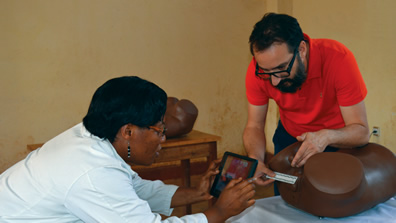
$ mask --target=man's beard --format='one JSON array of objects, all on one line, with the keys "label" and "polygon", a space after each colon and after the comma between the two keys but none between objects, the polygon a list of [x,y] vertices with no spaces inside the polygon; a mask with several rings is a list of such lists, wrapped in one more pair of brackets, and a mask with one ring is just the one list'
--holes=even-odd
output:
[{"label": "man's beard", "polygon": [[283,92],[288,93],[295,93],[301,86],[305,81],[307,76],[306,72],[305,71],[305,67],[304,67],[299,54],[297,54],[297,69],[295,75],[293,79],[289,78],[286,78],[280,81],[276,88]]}]

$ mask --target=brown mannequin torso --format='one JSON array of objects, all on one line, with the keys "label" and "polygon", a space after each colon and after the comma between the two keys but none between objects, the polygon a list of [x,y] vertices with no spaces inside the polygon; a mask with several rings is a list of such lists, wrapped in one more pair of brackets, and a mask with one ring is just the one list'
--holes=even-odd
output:
[{"label": "brown mannequin torso", "polygon": [[198,110],[196,106],[190,101],[185,99],[178,100],[177,98],[173,97],[168,97],[167,102],[167,107],[165,115],[165,121],[167,130],[165,134],[168,138],[180,136],[189,133],[192,129],[198,115]]},{"label": "brown mannequin torso", "polygon": [[302,168],[291,168],[290,163],[301,143],[297,142],[287,147],[272,158],[269,163],[269,167],[275,171],[298,176],[299,178],[294,185],[276,182],[280,193],[283,199],[288,203],[299,209],[303,210],[314,215],[328,217],[343,217],[353,215],[371,208],[377,204],[385,201],[396,194],[396,157],[391,151],[378,144],[370,143],[360,148],[348,149],[341,149],[336,152],[330,152],[320,153],[312,156]]}]

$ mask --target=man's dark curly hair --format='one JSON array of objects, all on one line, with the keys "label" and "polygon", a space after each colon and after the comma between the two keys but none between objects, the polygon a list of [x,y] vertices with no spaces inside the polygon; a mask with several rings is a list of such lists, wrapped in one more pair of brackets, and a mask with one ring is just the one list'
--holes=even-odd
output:
[{"label": "man's dark curly hair", "polygon": [[274,43],[286,43],[288,47],[289,52],[292,53],[304,38],[303,33],[298,22],[295,18],[285,14],[267,13],[260,21],[256,23],[252,32],[249,39],[251,53],[254,55],[254,52],[259,52],[264,50],[271,46]]}]

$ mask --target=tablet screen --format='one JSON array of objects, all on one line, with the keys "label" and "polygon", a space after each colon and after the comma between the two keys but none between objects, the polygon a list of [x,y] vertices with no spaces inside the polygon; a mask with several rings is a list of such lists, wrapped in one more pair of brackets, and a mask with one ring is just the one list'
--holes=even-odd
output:
[{"label": "tablet screen", "polygon": [[212,196],[218,197],[227,184],[233,179],[236,179],[240,177],[243,179],[247,179],[253,177],[257,166],[258,161],[254,159],[244,156],[229,152],[225,152],[221,163],[219,169],[220,172],[216,176],[215,180],[213,184],[210,192]]}]

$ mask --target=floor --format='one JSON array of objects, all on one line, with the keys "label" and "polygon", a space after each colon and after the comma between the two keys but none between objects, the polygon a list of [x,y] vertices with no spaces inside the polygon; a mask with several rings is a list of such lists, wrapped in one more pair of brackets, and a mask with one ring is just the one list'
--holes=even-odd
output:
[{"label": "floor", "polygon": [[[256,190],[255,199],[257,199],[274,196],[273,187],[273,185],[266,187],[256,187]],[[195,213],[199,213],[205,211],[208,207],[208,202],[201,202],[192,205],[192,212]],[[177,207],[179,208],[175,208],[172,214],[172,216],[176,216],[180,217],[184,215],[185,215],[185,207]],[[167,184],[172,184],[179,185],[181,184],[181,180],[177,179],[173,179],[171,180],[165,180],[164,182]],[[192,176],[191,181],[192,186],[193,186],[199,183],[200,177],[199,175],[195,175],[197,176]]]}]

